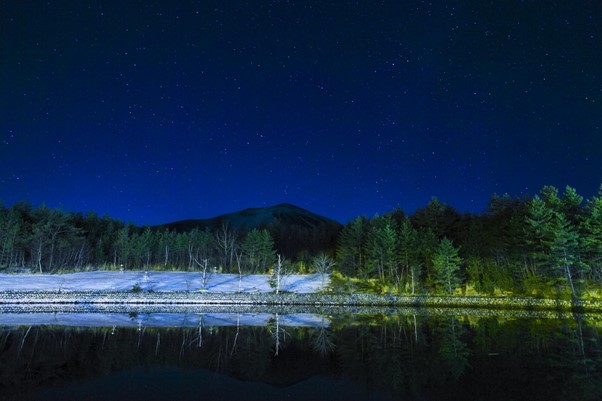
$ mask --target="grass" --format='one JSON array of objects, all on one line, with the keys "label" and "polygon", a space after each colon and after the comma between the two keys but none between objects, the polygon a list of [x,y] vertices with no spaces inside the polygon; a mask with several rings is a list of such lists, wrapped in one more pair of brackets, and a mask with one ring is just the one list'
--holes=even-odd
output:
[{"label": "grass", "polygon": [[[572,295],[569,288],[561,282],[528,281],[523,290],[514,292],[495,287],[490,292],[478,291],[473,284],[468,283],[458,289],[451,295],[456,296],[501,297],[525,297],[547,299],[572,300]],[[408,290],[401,290],[391,283],[384,283],[377,279],[349,277],[345,276],[338,271],[331,274],[331,280],[327,292],[337,294],[351,294],[356,293],[380,295],[392,294],[397,295],[411,295]],[[583,300],[602,301],[602,285],[582,281],[577,283],[579,290],[579,298]],[[416,290],[416,295],[448,296],[448,293],[438,293],[427,289],[421,288]]]}]

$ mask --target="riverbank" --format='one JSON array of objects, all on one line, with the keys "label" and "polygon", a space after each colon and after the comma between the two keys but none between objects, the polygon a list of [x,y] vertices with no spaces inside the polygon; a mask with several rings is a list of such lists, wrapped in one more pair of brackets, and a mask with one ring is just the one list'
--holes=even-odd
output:
[{"label": "riverbank", "polygon": [[602,301],[546,299],[522,297],[435,296],[406,296],[363,294],[284,293],[243,293],[187,291],[71,291],[67,292],[29,291],[1,291],[0,296],[0,306],[19,305],[24,308],[37,305],[53,305],[57,307],[68,305],[151,305],[251,305],[282,306],[291,305],[321,307],[337,306],[358,307],[362,306],[426,308],[480,308],[498,310],[530,310],[602,313]]},{"label": "riverbank", "polygon": [[151,309],[162,305],[168,308],[178,305],[187,305],[193,307],[201,305],[248,306],[278,306],[335,307],[339,308],[364,307],[448,308],[533,311],[552,311],[602,313],[602,300],[579,300],[505,296],[501,297],[482,296],[382,295],[360,293],[332,292],[329,275],[314,274],[282,276],[278,294],[269,275],[243,275],[215,273],[151,271],[92,271],[66,274],[0,274],[0,306],[5,310],[8,306],[39,309],[46,306],[54,310],[64,309],[68,305],[77,305],[79,309],[97,305],[128,305],[147,306]]}]

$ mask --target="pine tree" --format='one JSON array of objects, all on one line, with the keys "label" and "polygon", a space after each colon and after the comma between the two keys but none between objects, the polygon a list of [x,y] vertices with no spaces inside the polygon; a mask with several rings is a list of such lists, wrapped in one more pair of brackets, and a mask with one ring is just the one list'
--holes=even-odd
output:
[{"label": "pine tree", "polygon": [[584,212],[582,206],[583,201],[583,197],[577,194],[576,190],[570,186],[566,186],[561,202],[561,210],[565,217],[574,227],[578,227],[582,220],[584,216]]},{"label": "pine tree", "polygon": [[338,243],[337,253],[337,257],[339,269],[342,273],[353,275],[357,274],[364,269],[365,261],[365,247],[367,228],[368,224],[364,217],[358,217],[346,225],[341,232]]},{"label": "pine tree", "polygon": [[526,241],[529,246],[531,256],[533,260],[534,268],[531,272],[534,276],[541,272],[549,272],[552,258],[550,250],[554,240],[554,212],[540,197],[535,196],[528,205],[528,211],[526,221]]},{"label": "pine tree", "polygon": [[114,250],[115,254],[114,263],[119,264],[122,269],[128,268],[128,263],[130,256],[132,253],[131,249],[130,232],[131,226],[128,225],[119,229],[116,233],[116,239],[114,243],[115,248]]},{"label": "pine tree", "polygon": [[551,252],[556,269],[562,269],[566,275],[571,291],[573,298],[577,297],[572,277],[575,264],[577,260],[578,236],[576,230],[568,220],[560,213],[556,213],[554,221],[554,230],[553,241],[550,247]]},{"label": "pine tree", "polygon": [[593,198],[588,201],[585,209],[586,211],[584,218],[581,224],[582,232],[580,239],[580,247],[585,265],[590,270],[592,278],[598,282],[602,282],[602,185],[599,192],[599,196]]},{"label": "pine tree", "polygon": [[267,230],[263,229],[262,230],[254,229],[247,233],[247,234],[241,245],[241,247],[243,258],[251,273],[265,272],[275,260],[274,244],[271,236]]},{"label": "pine tree", "polygon": [[527,220],[527,239],[535,265],[547,275],[553,278],[565,277],[570,287],[572,296],[576,298],[576,292],[573,280],[573,275],[578,268],[579,246],[577,227],[565,216],[564,210],[572,211],[574,219],[577,219],[578,208],[581,201],[571,188],[567,187],[567,199],[558,199],[555,187],[545,187],[542,191],[543,200],[536,196],[529,204]]},{"label": "pine tree", "polygon": [[459,255],[459,249],[454,247],[452,242],[448,239],[444,237],[440,242],[433,257],[433,265],[436,275],[436,282],[437,289],[446,291],[451,295],[460,282],[460,278],[459,271],[462,260]]},{"label": "pine tree", "polygon": [[367,266],[369,274],[376,274],[381,281],[398,281],[397,262],[396,250],[397,246],[397,234],[394,227],[394,223],[389,217],[375,217],[371,222],[371,228],[368,234],[366,250],[367,250]]},{"label": "pine tree", "polygon": [[418,233],[411,224],[410,220],[406,217],[402,221],[399,232],[399,239],[398,252],[401,271],[402,276],[408,276],[411,294],[415,294],[415,289],[418,284],[422,265],[419,259]]}]

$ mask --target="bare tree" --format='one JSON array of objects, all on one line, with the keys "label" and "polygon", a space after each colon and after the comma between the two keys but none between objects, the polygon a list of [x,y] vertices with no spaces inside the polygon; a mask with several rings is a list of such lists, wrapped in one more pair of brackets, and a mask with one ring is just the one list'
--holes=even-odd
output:
[{"label": "bare tree", "polygon": [[285,266],[285,260],[279,253],[277,256],[277,263],[275,267],[271,278],[270,279],[270,284],[275,290],[276,294],[279,294],[285,277],[289,274]]},{"label": "bare tree", "polygon": [[[32,226],[32,252],[34,263],[37,268],[42,273],[45,266],[47,271],[51,271],[55,264],[55,258],[58,254],[57,250],[64,250],[80,239],[79,232],[69,220],[69,216],[64,214],[58,210],[42,207],[35,212],[35,222]],[[59,259],[58,264],[60,265],[63,261]],[[66,256],[62,259],[67,259],[69,256]],[[69,255],[69,251],[64,254]]]},{"label": "bare tree", "polygon": [[194,262],[201,268],[201,291],[206,291],[206,287],[211,275],[211,272],[208,272],[208,261],[207,259],[203,259],[203,260],[199,262],[196,258],[193,258]]},{"label": "bare tree", "polygon": [[330,353],[335,347],[334,343],[332,339],[332,332],[328,328],[328,324],[324,316],[323,318],[319,327],[315,329],[315,334],[313,338],[313,347],[320,355],[324,356]]},{"label": "bare tree", "polygon": [[322,253],[314,258],[313,263],[315,271],[319,274],[321,274],[322,284],[322,289],[324,289],[325,285],[326,276],[332,272],[332,270],[336,264],[334,260],[328,256]]},{"label": "bare tree", "polygon": [[229,269],[233,264],[236,248],[236,232],[230,229],[228,223],[224,222],[219,230],[216,232],[215,237],[216,246],[221,259],[222,267],[225,269]]},{"label": "bare tree", "polygon": [[242,256],[242,252],[236,252],[235,254],[236,258],[238,273],[238,293],[242,292],[242,281],[243,275],[241,261]]},{"label": "bare tree", "polygon": [[286,331],[281,327],[280,322],[279,314],[277,312],[271,320],[268,325],[268,329],[273,337],[275,342],[275,351],[274,356],[278,356],[281,348],[283,347],[282,342],[286,337]]}]

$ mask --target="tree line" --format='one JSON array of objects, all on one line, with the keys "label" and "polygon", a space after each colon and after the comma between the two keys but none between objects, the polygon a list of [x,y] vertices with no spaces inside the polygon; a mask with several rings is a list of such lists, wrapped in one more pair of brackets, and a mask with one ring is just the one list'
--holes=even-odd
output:
[{"label": "tree line", "polygon": [[[561,290],[576,296],[588,286],[602,284],[602,185],[598,195],[586,200],[568,185],[561,194],[556,187],[546,186],[533,198],[516,198],[494,195],[483,214],[461,213],[435,198],[409,216],[399,209],[381,216],[359,217],[346,224],[338,234],[336,244],[325,251],[326,255],[317,253],[315,244],[297,243],[298,253],[289,259],[287,269],[299,271],[330,270],[334,267],[345,276],[371,280],[382,289],[399,293],[450,293],[473,291],[477,293],[544,293],[551,290]],[[17,203],[10,207],[0,206],[0,267],[16,266],[29,267],[41,272],[106,266],[127,269],[155,268],[197,270],[210,266],[225,272],[266,273],[277,264],[277,255],[283,253],[274,242],[274,238],[282,235],[283,226],[271,233],[270,227],[237,232],[225,224],[213,231],[196,229],[181,233],[136,226],[93,213],[70,213],[42,206],[34,209],[28,203]]]},{"label": "tree line", "polygon": [[187,270],[197,270],[211,268],[234,271],[237,264],[243,264],[246,273],[264,273],[274,264],[276,253],[271,235],[266,229],[256,229],[243,233],[238,233],[225,225],[221,229],[214,231],[195,229],[182,233],[166,230],[157,230],[150,227],[139,227],[93,213],[70,213],[44,206],[34,209],[29,204],[21,202],[9,208],[0,207],[0,267],[27,267],[43,273],[65,270],[78,270],[88,267],[111,267],[125,269],[142,269],[157,268]]},{"label": "tree line", "polygon": [[602,186],[597,196],[586,201],[572,188],[567,186],[562,195],[554,186],[546,186],[533,198],[492,197],[486,211],[480,215],[462,214],[435,198],[409,217],[400,210],[370,219],[359,217],[347,224],[340,234],[337,255],[339,270],[348,275],[376,279],[403,293],[429,292],[452,293],[469,288],[478,293],[515,293],[544,294],[552,290],[561,290],[576,296],[589,284],[598,285],[602,282]]}]

